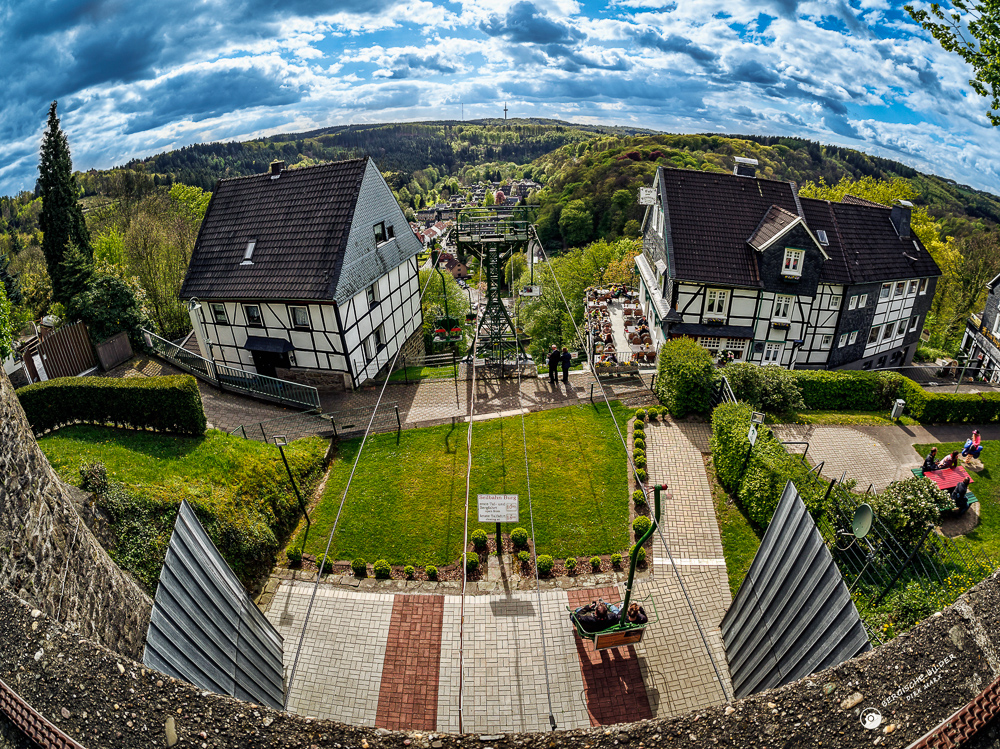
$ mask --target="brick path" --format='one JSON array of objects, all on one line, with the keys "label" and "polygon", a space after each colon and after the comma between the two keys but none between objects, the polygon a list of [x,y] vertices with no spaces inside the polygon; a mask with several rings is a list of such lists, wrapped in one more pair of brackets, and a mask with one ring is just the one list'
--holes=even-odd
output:
[{"label": "brick path", "polygon": [[439,596],[397,595],[394,599],[375,724],[393,730],[413,729],[434,731],[436,727],[442,624],[444,609],[444,598]]}]

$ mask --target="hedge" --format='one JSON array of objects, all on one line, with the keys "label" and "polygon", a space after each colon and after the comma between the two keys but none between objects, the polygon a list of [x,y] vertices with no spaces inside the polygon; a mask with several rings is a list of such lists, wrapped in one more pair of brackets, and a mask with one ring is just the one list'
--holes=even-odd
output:
[{"label": "hedge", "polygon": [[655,388],[657,396],[673,416],[680,418],[692,413],[701,413],[710,411],[714,369],[712,355],[691,338],[678,338],[666,342],[661,348],[658,355],[658,370]]},{"label": "hedge", "polygon": [[16,392],[34,432],[40,434],[64,425],[80,422],[185,434],[204,434],[206,427],[206,419],[196,381],[190,374],[149,378],[59,378],[21,388]]},{"label": "hedge", "polygon": [[965,422],[986,423],[1000,420],[1000,393],[971,393],[929,392],[907,378],[902,378],[901,396],[906,402],[909,414],[919,421],[933,423]]},{"label": "hedge", "polygon": [[890,409],[908,380],[896,372],[797,370],[792,373],[794,380],[801,391],[806,408],[818,410],[859,410],[870,411]]}]

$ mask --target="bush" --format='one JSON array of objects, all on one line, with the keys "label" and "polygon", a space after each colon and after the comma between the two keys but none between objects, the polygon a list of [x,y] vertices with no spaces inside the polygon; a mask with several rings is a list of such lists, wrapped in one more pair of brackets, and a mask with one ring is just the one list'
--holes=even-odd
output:
[{"label": "bush", "polygon": [[647,479],[647,474],[645,468],[637,468],[635,472],[636,479],[640,484],[644,484]]},{"label": "bush", "polygon": [[751,404],[756,410],[774,413],[783,413],[804,408],[805,404],[800,390],[795,380],[794,373],[775,365],[759,366],[745,362],[727,365],[724,369],[724,373],[737,399]]},{"label": "bush", "polygon": [[637,565],[641,565],[645,563],[646,559],[646,551],[644,547],[640,546],[633,545],[630,549],[630,556],[637,548],[636,557]]},{"label": "bush", "polygon": [[[906,400],[908,412],[916,419],[923,422],[947,423],[958,422],[989,423],[1000,419],[1000,393],[964,393],[928,392],[908,378],[903,378],[899,396]],[[28,388],[22,388],[19,393]]]},{"label": "bush", "polygon": [[351,568],[355,577],[362,578],[367,576],[367,561],[364,559],[359,557],[351,561]]},{"label": "bush", "polygon": [[554,559],[549,555],[538,555],[536,562],[536,567],[540,575],[548,575],[552,570],[554,566]]},{"label": "bush", "polygon": [[329,559],[325,559],[320,561],[318,572],[319,575],[329,574],[333,569],[333,560]]},{"label": "bush", "polygon": [[635,453],[633,457],[633,462],[637,468],[646,468],[646,460],[645,453],[640,450]]},{"label": "bush", "polygon": [[644,492],[640,490],[636,490],[632,492],[632,500],[634,504],[638,507],[638,506],[646,504],[646,496]]},{"label": "bush", "polygon": [[373,565],[373,569],[376,579],[389,579],[391,575],[391,565],[384,559],[379,559]]},{"label": "bush", "polygon": [[713,356],[691,338],[678,338],[667,341],[660,349],[658,359],[658,369],[655,390],[660,401],[674,417],[683,417],[691,413],[704,413],[710,411],[713,375]]},{"label": "bush", "polygon": [[488,538],[486,532],[481,529],[475,529],[471,535],[471,539],[475,548],[481,550],[487,549],[488,544]]},{"label": "bush", "polygon": [[475,552],[467,552],[466,557],[466,568],[467,572],[473,572],[479,568],[480,562],[479,555]]},{"label": "bush", "polygon": [[647,413],[645,409],[640,408],[636,410],[634,415],[636,422],[644,422],[646,417]]},{"label": "bush", "polygon": [[517,557],[519,561],[523,564],[529,563],[531,558],[530,552],[526,550],[518,551]]},{"label": "bush", "polygon": [[935,607],[932,601],[918,582],[914,580],[909,582],[905,588],[893,597],[891,607],[894,617],[897,631],[911,627],[934,613]]},{"label": "bush", "polygon": [[82,464],[79,470],[81,479],[80,488],[85,491],[97,494],[103,494],[109,487],[109,482],[106,467],[103,462],[97,461],[92,463],[86,463]]},{"label": "bush", "polygon": [[413,580],[415,574],[415,570],[414,566],[410,565],[406,565],[404,568],[404,573],[407,579]]},{"label": "bush", "polygon": [[516,548],[523,548],[527,546],[529,536],[527,530],[521,527],[515,527],[510,534],[510,540]]},{"label": "bush", "polygon": [[645,431],[641,427],[637,427],[633,429],[633,440],[641,440],[645,441],[646,437]]},{"label": "bush", "polygon": [[438,570],[436,566],[432,565],[428,565],[425,569],[425,573],[430,581],[436,581],[438,577]]},{"label": "bush", "polygon": [[644,439],[635,439],[633,442],[633,450],[642,450],[644,453],[646,445]]},{"label": "bush", "polygon": [[576,569],[577,561],[575,557],[568,557],[565,561],[565,566],[568,572],[572,573]]},{"label": "bush", "polygon": [[940,490],[928,479],[921,477],[914,477],[905,480],[892,482],[882,492],[868,498],[869,503],[880,520],[889,527],[893,534],[905,548],[912,548],[920,539],[928,527],[937,524],[941,511],[954,507],[954,503],[947,492]]},{"label": "bush", "polygon": [[791,374],[801,392],[805,408],[821,410],[889,410],[900,393],[905,378],[895,372],[839,371],[809,371],[797,370]]},{"label": "bush", "polygon": [[590,564],[593,572],[599,572],[601,568],[602,562],[600,556],[593,556],[590,560]]},{"label": "bush", "polygon": [[206,420],[196,380],[188,374],[152,378],[75,378],[59,378],[23,387],[15,392],[36,435],[67,424],[79,422],[130,428],[199,435],[205,432]]},{"label": "bush", "polygon": [[303,553],[300,547],[292,547],[287,549],[286,556],[290,564],[297,567],[301,565]]},{"label": "bush", "polygon": [[647,412],[647,417],[649,421],[657,421],[661,413],[659,407],[650,407]]},{"label": "bush", "polygon": [[633,520],[632,527],[637,539],[646,533],[650,529],[652,522],[650,518],[641,514]]},{"label": "bush", "polygon": [[617,569],[621,566],[622,559],[622,555],[619,553],[615,553],[611,555],[611,563],[613,567]]}]

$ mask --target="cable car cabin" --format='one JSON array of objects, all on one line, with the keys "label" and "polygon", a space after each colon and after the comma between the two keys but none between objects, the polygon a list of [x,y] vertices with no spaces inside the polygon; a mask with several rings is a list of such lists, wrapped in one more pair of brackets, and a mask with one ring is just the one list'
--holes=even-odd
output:
[{"label": "cable car cabin", "polygon": [[524,297],[539,297],[542,293],[541,285],[526,285],[519,290],[519,296]]},{"label": "cable car cabin", "polygon": [[[587,621],[588,627],[580,618],[581,614],[585,615],[593,612],[596,604],[592,603],[570,612],[570,618],[579,636],[594,642],[596,650],[600,650],[637,644],[642,641],[648,622],[638,623],[631,623],[623,616],[601,629],[593,629],[594,622]],[[607,607],[614,610],[620,609],[620,605]]]},{"label": "cable car cabin", "polygon": [[457,318],[449,317],[443,317],[435,319],[432,342],[436,351],[441,351],[448,346],[462,341],[464,337],[464,333]]}]

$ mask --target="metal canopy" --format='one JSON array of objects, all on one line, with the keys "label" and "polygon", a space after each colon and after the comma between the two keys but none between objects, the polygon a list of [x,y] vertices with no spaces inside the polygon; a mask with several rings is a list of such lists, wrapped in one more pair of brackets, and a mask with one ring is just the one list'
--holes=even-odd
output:
[{"label": "metal canopy", "polygon": [[748,573],[721,624],[735,695],[739,698],[782,685],[835,665],[871,649],[865,629],[842,576],[794,485],[789,480]]},{"label": "metal canopy", "polygon": [[280,709],[284,707],[282,637],[247,596],[242,586],[216,548],[186,501],[182,501],[158,585],[143,658],[144,665],[213,692]]}]

